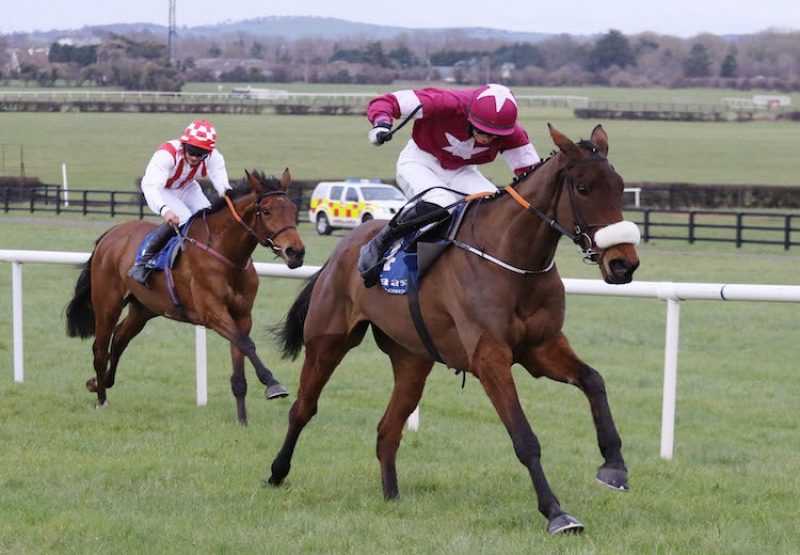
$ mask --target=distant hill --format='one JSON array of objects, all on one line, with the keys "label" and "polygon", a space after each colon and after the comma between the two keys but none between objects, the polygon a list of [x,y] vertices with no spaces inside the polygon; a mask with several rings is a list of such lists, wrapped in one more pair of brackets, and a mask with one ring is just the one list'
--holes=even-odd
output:
[{"label": "distant hill", "polygon": [[256,36],[284,37],[288,39],[295,39],[316,37],[333,38],[362,38],[389,39],[404,34],[440,35],[445,32],[462,34],[472,38],[495,38],[507,41],[532,42],[542,41],[553,36],[552,34],[533,32],[516,32],[478,27],[419,29],[354,22],[335,18],[299,16],[272,16],[233,22],[225,22],[212,26],[205,26],[179,29],[179,33],[207,35],[244,32]]},{"label": "distant hill", "polygon": [[[191,27],[177,27],[178,37],[199,36],[220,36],[244,33],[257,37],[283,37],[289,40],[308,38],[320,38],[337,39],[350,38],[383,40],[397,37],[404,34],[418,36],[440,36],[444,33],[458,34],[468,38],[496,39],[508,42],[538,42],[555,36],[554,34],[535,32],[518,32],[479,27],[462,27],[427,29],[418,29],[353,22],[335,18],[302,16],[274,16],[236,21],[227,21],[214,25]],[[31,41],[49,43],[64,37],[87,40],[107,32],[126,34],[137,32],[148,32],[155,35],[166,34],[166,26],[146,23],[88,26],[78,29],[57,29],[27,33],[16,33],[11,36],[19,41],[24,36]]]}]

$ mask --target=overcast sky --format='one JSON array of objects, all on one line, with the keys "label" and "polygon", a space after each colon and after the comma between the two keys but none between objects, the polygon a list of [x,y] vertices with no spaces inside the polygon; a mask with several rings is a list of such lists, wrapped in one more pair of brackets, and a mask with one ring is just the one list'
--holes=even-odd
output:
[{"label": "overcast sky", "polygon": [[[716,34],[753,33],[769,29],[800,31],[800,0],[670,0],[659,2],[651,0],[573,0],[564,1],[516,0],[466,0],[459,2],[448,0],[404,0],[400,2],[353,0],[177,0],[176,18],[178,27],[200,25],[277,15],[295,15],[333,17],[353,21],[413,28],[450,27],[485,27],[515,31],[581,34],[604,33],[613,28],[629,35],[645,31],[688,38],[704,32]],[[10,0],[3,3],[0,33],[24,31],[79,28],[86,25],[145,22],[167,25],[169,0]]]}]

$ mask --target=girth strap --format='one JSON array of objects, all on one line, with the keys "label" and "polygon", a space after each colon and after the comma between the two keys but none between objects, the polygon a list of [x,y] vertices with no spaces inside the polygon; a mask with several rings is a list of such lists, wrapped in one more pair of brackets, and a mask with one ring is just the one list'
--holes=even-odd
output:
[{"label": "girth strap", "polygon": [[440,354],[439,354],[425,325],[421,313],[419,299],[419,285],[414,272],[409,273],[408,292],[409,308],[413,322],[423,344],[431,357],[438,362],[444,362]]}]

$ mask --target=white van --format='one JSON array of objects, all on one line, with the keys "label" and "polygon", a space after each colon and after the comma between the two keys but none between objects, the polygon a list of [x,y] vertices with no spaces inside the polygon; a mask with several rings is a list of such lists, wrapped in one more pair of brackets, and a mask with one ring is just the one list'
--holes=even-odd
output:
[{"label": "white van", "polygon": [[310,222],[314,223],[317,231],[321,235],[328,235],[336,228],[353,228],[362,223],[374,219],[391,219],[400,209],[406,203],[406,199],[400,190],[393,186],[376,180],[360,179],[350,179],[340,182],[321,182],[316,186],[310,199],[308,217]]}]

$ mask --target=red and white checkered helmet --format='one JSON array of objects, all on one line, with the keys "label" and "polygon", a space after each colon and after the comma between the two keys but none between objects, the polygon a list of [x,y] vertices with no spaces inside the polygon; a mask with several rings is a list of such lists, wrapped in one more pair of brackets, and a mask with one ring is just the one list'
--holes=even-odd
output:
[{"label": "red and white checkered helmet", "polygon": [[477,90],[472,99],[468,111],[468,120],[476,129],[492,135],[507,136],[513,133],[517,118],[517,103],[510,89],[502,85],[496,84],[487,84]]},{"label": "red and white checkered helmet", "polygon": [[182,143],[188,144],[210,151],[214,149],[216,144],[216,132],[214,127],[207,120],[197,120],[188,125],[183,134],[179,139]]}]

